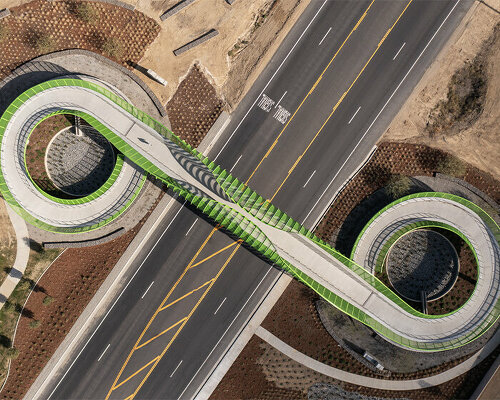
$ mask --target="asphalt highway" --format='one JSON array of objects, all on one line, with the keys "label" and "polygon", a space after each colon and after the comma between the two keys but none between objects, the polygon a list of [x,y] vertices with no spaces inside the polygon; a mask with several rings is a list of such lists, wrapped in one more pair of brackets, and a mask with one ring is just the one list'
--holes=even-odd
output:
[{"label": "asphalt highway", "polygon": [[[330,202],[335,192],[366,156],[471,5],[472,1],[313,1],[285,40],[254,86],[235,111],[222,139],[211,150],[210,156],[241,180],[247,180],[251,187],[300,222],[310,227]],[[141,267],[130,282],[130,276],[122,282],[125,288],[105,319],[94,322],[97,328],[92,337],[81,341],[79,352],[51,383],[38,393],[39,398],[66,399],[143,398],[152,399],[192,398],[281,273],[248,251],[194,212],[178,203],[170,211],[135,262],[135,270]]]}]

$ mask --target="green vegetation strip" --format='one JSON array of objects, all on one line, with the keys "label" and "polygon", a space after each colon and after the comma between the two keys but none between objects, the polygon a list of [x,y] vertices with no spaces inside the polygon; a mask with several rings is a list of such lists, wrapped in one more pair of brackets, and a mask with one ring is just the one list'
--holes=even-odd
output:
[{"label": "green vegetation strip", "polygon": [[[74,111],[75,115],[79,115],[110,141],[118,150],[146,171],[154,175],[206,215],[239,238],[255,250],[311,288],[337,308],[370,327],[393,342],[405,347],[422,351],[438,351],[462,346],[479,337],[493,325],[500,315],[499,301],[493,310],[476,329],[458,338],[442,341],[416,342],[394,332],[344,299],[329,290],[279,256],[269,239],[248,219],[233,209],[213,200],[194,195],[162,171],[130,146],[98,120],[82,112]],[[435,319],[443,317],[423,314],[411,307],[373,275],[334,249],[286,214],[275,207],[251,189],[179,138],[161,124],[143,112],[104,88],[91,82],[72,79],[61,79],[42,83],[27,91],[17,98],[6,111],[0,121],[0,134],[2,136],[9,119],[15,110],[31,96],[44,90],[58,86],[77,86],[97,92],[106,97],[140,121],[196,157],[208,167],[222,188],[232,200],[262,222],[285,231],[298,233],[313,241],[383,295],[409,313],[420,318]],[[465,205],[478,214],[490,228],[498,240],[500,236],[500,230],[491,217],[473,203],[459,197],[442,193],[431,192],[407,196],[394,202],[378,213],[369,223],[382,212],[398,203],[417,197],[437,197],[450,199]],[[3,176],[0,176],[0,188],[7,201],[13,200],[6,187]]]}]

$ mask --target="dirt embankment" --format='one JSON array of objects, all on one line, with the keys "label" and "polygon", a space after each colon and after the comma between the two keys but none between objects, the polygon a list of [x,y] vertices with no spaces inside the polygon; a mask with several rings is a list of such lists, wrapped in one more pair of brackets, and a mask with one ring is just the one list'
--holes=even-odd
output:
[{"label": "dirt embankment", "polygon": [[[139,63],[142,67],[153,69],[169,82],[166,87],[151,81],[147,82],[163,103],[169,101],[193,64],[197,63],[215,88],[218,95],[226,100],[230,109],[234,108],[258,76],[292,26],[311,0],[257,0],[249,2],[237,1],[230,6],[225,2],[218,0],[196,1],[177,14],[160,23],[161,32]],[[204,33],[210,29],[216,29],[220,34],[209,41],[178,56],[174,56],[173,51]],[[137,5],[138,9],[148,15],[159,15],[177,2],[175,1],[149,2],[139,0]],[[143,78],[142,72],[137,72]]]},{"label": "dirt embankment", "polygon": [[448,45],[424,76],[380,141],[402,141],[428,145],[451,153],[469,163],[496,176],[500,176],[500,164],[497,157],[500,152],[500,75],[498,67],[500,63],[500,0],[489,0],[475,3]]}]

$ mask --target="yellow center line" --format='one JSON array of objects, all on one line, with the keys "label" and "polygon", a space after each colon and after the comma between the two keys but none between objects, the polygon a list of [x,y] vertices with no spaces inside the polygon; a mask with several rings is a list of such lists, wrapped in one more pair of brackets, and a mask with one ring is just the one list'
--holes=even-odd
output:
[{"label": "yellow center line", "polygon": [[234,242],[217,251],[209,256],[194,264],[190,267],[191,269],[203,263],[220,253],[237,244],[237,242]]},{"label": "yellow center line", "polygon": [[242,241],[238,241],[238,244],[232,252],[229,257],[224,264],[215,277],[210,285],[206,290],[195,306],[191,311],[183,323],[165,348],[162,352],[156,359],[155,363],[141,382],[130,398],[133,399],[150,375],[169,348],[178,335],[204,298],[210,290],[213,285],[235,254],[241,245]]},{"label": "yellow center line", "polygon": [[127,378],[114,387],[113,389],[115,389],[119,387],[128,381],[136,375],[146,368],[160,357],[158,356],[139,369]]},{"label": "yellow center line", "polygon": [[410,0],[396,20],[391,27],[387,30],[382,39],[378,44],[376,48],[370,57],[349,87],[343,94],[333,108],[332,112],[329,115],[308,145],[304,151],[297,159],[289,170],[287,175],[273,195],[270,200],[272,201],[294,170],[321,132],[335,112],[346,96],[350,91],[357,81],[380,48],[388,36],[412,2],[414,0]]},{"label": "yellow center line", "polygon": [[184,295],[168,304],[161,308],[160,307],[160,311],[162,311],[177,303],[178,302],[204,287],[213,281],[213,279],[211,279],[203,284],[197,288],[192,290]]},{"label": "yellow center line", "polygon": [[[376,0],[372,0],[354,27],[350,32],[322,72],[312,87],[281,131],[273,143],[245,183],[247,185],[264,160],[269,155],[288,126],[309,96],[314,90],[321,80],[326,71],[327,71],[352,34],[359,26]],[[144,329],[134,347],[136,347],[155,318],[173,291],[185,275],[188,269],[190,269],[194,261],[205,246],[208,241],[218,228],[213,229],[207,238],[169,292],[156,311]],[[242,244],[240,241],[238,245],[233,251],[226,262],[218,273],[214,280],[200,299],[195,307],[195,309],[213,285],[220,274]],[[114,388],[123,371],[135,350],[133,348],[122,366],[114,382],[105,399],[108,400]],[[161,359],[187,321],[187,319],[181,326],[160,356]],[[126,399],[133,399],[146,380],[156,365],[156,363],[134,393]]]},{"label": "yellow center line", "polygon": [[353,33],[358,27],[364,19],[375,0],[372,0],[371,2],[352,30],[350,32],[341,45],[337,50],[312,87],[306,95],[285,125],[273,143],[264,156],[260,161],[257,166],[252,172],[249,178],[246,180],[245,185],[247,185],[256,172],[260,167],[263,161],[267,158],[270,153],[274,148],[280,138],[295,116],[307,99],[312,93],[321,80],[323,76],[330,67],[333,62]]},{"label": "yellow center line", "polygon": [[124,370],[130,359],[135,350],[134,350],[140,342],[151,324],[153,322],[160,310],[178,285],[189,269],[192,264],[198,256],[209,240],[218,229],[219,228],[215,226],[205,240],[196,253],[190,261],[188,265],[175,283],[161,303],[157,309],[140,335],[134,346],[127,357],[115,379],[115,380],[106,397],[105,400],[109,399],[109,397]]},{"label": "yellow center line", "polygon": [[186,317],[185,317],[172,325],[163,331],[135,348],[135,350],[136,350],[146,345],[156,339],[162,335],[175,327],[183,322],[188,318]]}]

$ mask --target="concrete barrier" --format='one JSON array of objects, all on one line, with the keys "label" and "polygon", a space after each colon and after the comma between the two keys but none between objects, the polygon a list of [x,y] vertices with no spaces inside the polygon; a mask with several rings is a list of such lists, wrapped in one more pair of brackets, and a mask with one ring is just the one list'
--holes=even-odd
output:
[{"label": "concrete barrier", "polygon": [[214,29],[211,29],[211,30],[203,34],[197,38],[190,42],[173,51],[174,55],[177,56],[201,44],[218,35],[218,31]]},{"label": "concrete barrier", "polygon": [[5,8],[7,9],[4,9],[0,10],[0,19],[4,18],[10,15],[11,14],[9,9]]},{"label": "concrete barrier", "polygon": [[160,16],[160,20],[163,21],[170,17],[176,14],[186,7],[194,2],[196,0],[182,0],[169,9]]}]

